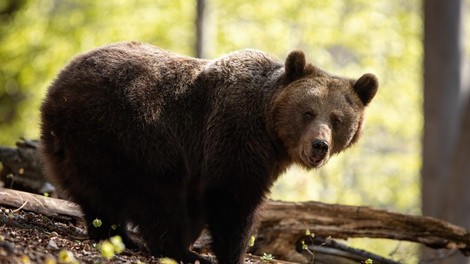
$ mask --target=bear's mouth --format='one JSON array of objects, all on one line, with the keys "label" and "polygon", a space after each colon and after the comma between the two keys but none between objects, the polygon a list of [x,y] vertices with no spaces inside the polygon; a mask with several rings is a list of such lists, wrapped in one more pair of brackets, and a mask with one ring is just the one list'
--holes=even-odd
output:
[{"label": "bear's mouth", "polygon": [[322,157],[315,157],[315,155],[310,155],[302,151],[300,156],[303,162],[307,167],[312,168],[318,168],[325,164],[328,159],[328,155],[326,155]]}]

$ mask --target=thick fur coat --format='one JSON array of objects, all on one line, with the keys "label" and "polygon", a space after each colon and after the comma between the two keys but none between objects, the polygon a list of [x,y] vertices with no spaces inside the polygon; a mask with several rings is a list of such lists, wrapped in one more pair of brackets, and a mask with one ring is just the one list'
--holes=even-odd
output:
[{"label": "thick fur coat", "polygon": [[[90,238],[98,240],[114,235],[120,235],[128,247],[136,246],[126,233],[126,226],[130,223],[137,226],[141,237],[149,251],[156,256],[164,256],[188,263],[209,261],[190,251],[190,246],[206,226],[213,238],[213,249],[219,263],[242,263],[244,254],[257,209],[280,173],[294,162],[311,169],[323,165],[331,155],[346,149],[358,139],[362,128],[364,108],[374,96],[378,86],[376,78],[369,73],[356,80],[333,76],[306,62],[302,51],[292,51],[283,64],[262,52],[254,50],[237,51],[212,61],[180,56],[149,45],[131,42],[109,45],[79,56],[63,69],[49,90],[41,109],[42,117],[41,131],[42,155],[47,173],[58,186],[83,209]],[[101,218],[103,225],[97,229],[91,222]]]}]

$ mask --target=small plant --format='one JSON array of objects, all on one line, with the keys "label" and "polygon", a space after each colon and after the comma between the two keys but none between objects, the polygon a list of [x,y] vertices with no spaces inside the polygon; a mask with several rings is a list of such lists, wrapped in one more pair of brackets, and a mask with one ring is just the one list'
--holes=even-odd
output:
[{"label": "small plant", "polygon": [[57,264],[57,263],[54,257],[50,256],[46,256],[45,261],[44,259],[44,264]]},{"label": "small plant", "polygon": [[97,247],[100,251],[101,255],[105,258],[109,260],[115,256],[115,254],[119,254],[123,252],[125,248],[125,246],[120,236],[115,236],[108,239],[110,240],[105,240],[101,242],[97,245]]},{"label": "small plant", "polygon": [[311,255],[312,261],[311,259],[311,263],[314,263],[315,261],[315,253],[311,250],[309,249],[308,244],[306,244],[304,240],[301,241],[302,249],[303,250],[307,252],[307,253]]},{"label": "small plant", "polygon": [[101,254],[104,258],[109,259],[113,258],[115,254],[113,246],[108,240],[104,240],[106,241],[102,241],[98,246],[99,249]]},{"label": "small plant", "polygon": [[269,262],[267,263],[274,261],[275,258],[274,257],[272,254],[263,253],[263,254],[264,255],[259,258],[264,262]]},{"label": "small plant", "polygon": [[253,247],[255,243],[255,239],[256,240],[254,236],[251,236],[250,239],[249,243],[249,247]]},{"label": "small plant", "polygon": [[[315,252],[309,248],[308,244],[303,240],[301,242],[301,246],[302,250],[308,253],[311,257],[311,262],[312,264],[315,263]],[[313,239],[315,238],[315,234],[311,232],[307,227],[305,231],[305,236],[306,236],[309,242],[313,243]],[[330,235],[327,239],[326,237],[326,241],[320,245],[319,245],[320,247],[324,245],[330,241],[331,240],[331,236]]]},{"label": "small plant", "polygon": [[311,231],[307,228],[305,232],[306,237],[307,236],[311,236],[313,238],[315,235],[311,233]]},{"label": "small plant", "polygon": [[303,250],[309,250],[308,247],[308,246],[305,242],[304,240],[301,241],[302,249]]},{"label": "small plant", "polygon": [[31,262],[30,258],[26,255],[22,255],[20,258],[21,263],[24,264],[31,264]]},{"label": "small plant", "polygon": [[97,219],[94,219],[92,223],[95,228],[98,228],[102,226],[102,221],[100,219],[96,218]]},{"label": "small plant", "polygon": [[122,243],[122,238],[119,236],[114,236],[110,238],[110,241],[113,246],[114,250],[114,252],[118,254],[122,253],[125,249],[125,246],[123,242]]},{"label": "small plant", "polygon": [[169,258],[160,258],[159,261],[160,264],[178,264],[178,262],[173,259]]},{"label": "small plant", "polygon": [[369,258],[367,259],[362,263],[367,264],[373,264],[373,260]]},{"label": "small plant", "polygon": [[77,264],[79,263],[77,259],[76,259],[71,251],[64,249],[63,249],[59,252],[58,259],[58,263],[65,264]]}]

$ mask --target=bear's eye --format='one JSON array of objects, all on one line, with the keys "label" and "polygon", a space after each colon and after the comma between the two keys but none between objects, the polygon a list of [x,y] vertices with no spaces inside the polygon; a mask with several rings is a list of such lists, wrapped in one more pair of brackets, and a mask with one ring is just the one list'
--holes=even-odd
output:
[{"label": "bear's eye", "polygon": [[333,128],[336,128],[340,126],[342,122],[341,118],[340,117],[336,115],[332,115],[331,117],[331,121]]},{"label": "bear's eye", "polygon": [[315,118],[315,113],[308,111],[310,112],[305,112],[303,115],[305,121],[309,121]]}]

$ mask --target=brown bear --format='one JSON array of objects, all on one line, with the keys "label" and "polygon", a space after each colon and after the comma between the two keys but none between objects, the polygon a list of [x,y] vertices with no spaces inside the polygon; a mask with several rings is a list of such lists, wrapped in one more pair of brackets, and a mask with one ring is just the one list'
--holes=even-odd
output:
[{"label": "brown bear", "polygon": [[[306,62],[303,51],[292,51],[283,64],[262,52],[254,50],[237,51],[215,60],[204,60],[182,56],[145,44],[132,42],[109,45],[79,56],[63,69],[50,88],[41,108],[42,156],[48,174],[83,210],[90,238],[98,240],[120,234],[127,246],[136,246],[126,233],[126,225],[131,224],[138,227],[139,234],[151,254],[173,258],[184,263],[212,263],[190,250],[191,245],[206,226],[212,237],[212,247],[219,264],[241,263],[257,210],[275,180],[289,165],[296,163],[309,168],[316,168],[324,164],[331,156],[349,147],[358,140],[362,129],[364,108],[376,94],[378,83],[375,75],[365,74],[357,80],[334,76]],[[102,220],[102,227],[96,228],[91,223],[97,218]]]}]

